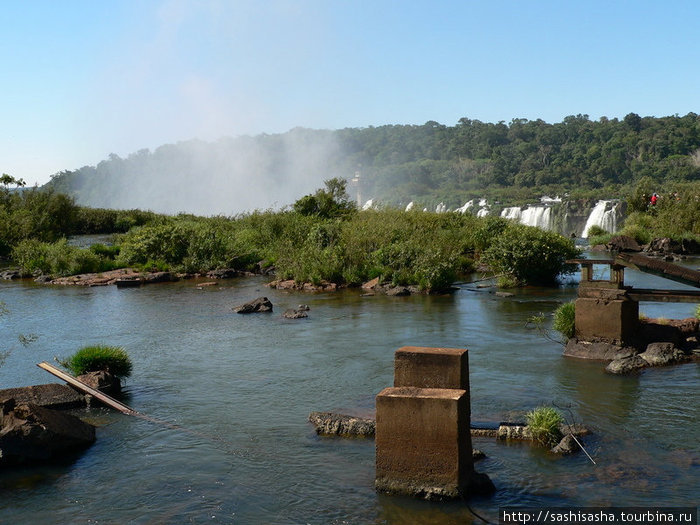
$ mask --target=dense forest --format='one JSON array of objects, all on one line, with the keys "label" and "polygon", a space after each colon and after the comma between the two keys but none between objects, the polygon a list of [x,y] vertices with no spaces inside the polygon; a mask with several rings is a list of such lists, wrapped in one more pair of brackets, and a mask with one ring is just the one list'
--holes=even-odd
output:
[{"label": "dense forest", "polygon": [[[78,204],[111,208],[139,208],[165,212],[186,211],[205,214],[236,213],[258,208],[279,208],[293,202],[331,176],[349,180],[359,175],[359,187],[363,201],[370,198],[391,205],[405,205],[409,200],[432,207],[439,201],[454,208],[475,197],[489,197],[516,204],[546,193],[606,197],[614,197],[646,176],[658,185],[700,180],[700,117],[692,112],[684,116],[644,117],[631,113],[622,118],[592,120],[586,115],[569,116],[559,123],[550,124],[540,120],[513,119],[510,123],[489,123],[463,118],[453,127],[432,121],[422,125],[394,125],[336,130],[293,129],[284,134],[229,138],[210,143],[190,141],[137,152],[124,159],[114,155],[95,166],[55,174],[48,186],[76,197]],[[350,185],[351,194],[358,189]]]}]

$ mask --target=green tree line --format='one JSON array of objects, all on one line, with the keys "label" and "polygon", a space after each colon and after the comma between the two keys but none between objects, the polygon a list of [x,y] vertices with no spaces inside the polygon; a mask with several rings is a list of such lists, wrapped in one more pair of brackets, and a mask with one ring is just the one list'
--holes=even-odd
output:
[{"label": "green tree line", "polygon": [[514,201],[531,198],[546,192],[593,192],[600,197],[614,194],[646,177],[659,184],[700,181],[700,117],[692,112],[684,116],[644,117],[631,113],[622,119],[602,117],[594,121],[586,115],[567,116],[562,122],[548,123],[542,120],[514,119],[510,122],[489,123],[463,117],[452,127],[433,121],[420,125],[393,125],[335,130],[295,129],[283,134],[223,139],[214,143],[191,141],[159,147],[154,151],[142,150],[124,159],[114,155],[99,164],[56,174],[49,184],[57,190],[75,196],[81,204],[95,204],[98,194],[105,195],[128,179],[134,184],[146,181],[156,173],[170,173],[175,181],[184,176],[194,180],[235,161],[242,151],[258,150],[267,160],[254,175],[274,183],[285,174],[286,155],[292,147],[303,152],[319,144],[332,153],[318,166],[309,169],[315,177],[348,179],[359,172],[362,194],[390,204],[404,204],[410,201],[430,203],[442,201],[451,206],[457,206],[476,196],[493,196]]}]

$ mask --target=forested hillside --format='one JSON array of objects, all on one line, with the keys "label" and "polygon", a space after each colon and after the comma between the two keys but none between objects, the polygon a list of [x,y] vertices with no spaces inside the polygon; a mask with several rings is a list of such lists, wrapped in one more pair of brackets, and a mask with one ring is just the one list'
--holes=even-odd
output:
[{"label": "forested hillside", "polygon": [[412,200],[430,207],[441,201],[453,208],[474,197],[489,197],[516,203],[548,192],[612,198],[645,176],[661,187],[667,183],[700,180],[700,117],[693,112],[684,116],[642,117],[631,112],[623,120],[602,118],[594,122],[585,115],[569,116],[559,123],[515,119],[508,123],[487,123],[463,118],[453,127],[431,121],[423,125],[394,125],[336,130],[294,129],[284,134],[229,138],[212,143],[192,141],[159,147],[154,151],[142,150],[123,159],[115,155],[95,166],[57,173],[48,185],[75,196],[81,205],[118,208],[143,208],[167,212],[187,211],[205,214],[236,213],[257,208],[278,208],[290,204],[331,176],[349,180],[359,174],[359,187],[363,200],[371,198],[388,204],[403,205]]}]

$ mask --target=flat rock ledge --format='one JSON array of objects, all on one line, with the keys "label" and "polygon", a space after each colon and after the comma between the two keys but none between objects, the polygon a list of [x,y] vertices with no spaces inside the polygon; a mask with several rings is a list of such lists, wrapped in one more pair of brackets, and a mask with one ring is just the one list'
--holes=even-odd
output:
[{"label": "flat rock ledge", "polygon": [[178,276],[170,272],[140,272],[131,268],[121,269],[97,273],[83,274],[53,279],[48,279],[44,276],[41,276],[35,280],[46,284],[70,286],[103,286],[128,282],[142,284],[146,284],[164,282],[173,282],[179,280]]},{"label": "flat rock ledge", "polygon": [[51,409],[64,409],[77,408],[86,406],[85,396],[72,388],[64,384],[52,383],[50,384],[38,385],[0,390],[0,404],[13,398],[17,405],[28,403]]},{"label": "flat rock ledge", "polygon": [[10,466],[41,462],[85,448],[95,442],[95,427],[84,422],[77,417],[30,403],[16,404],[14,399],[10,399],[0,404],[0,466]]},{"label": "flat rock ledge", "polygon": [[567,343],[563,355],[566,357],[604,361],[610,361],[630,357],[636,354],[637,350],[632,347],[625,347],[602,341],[592,342],[571,338]]}]

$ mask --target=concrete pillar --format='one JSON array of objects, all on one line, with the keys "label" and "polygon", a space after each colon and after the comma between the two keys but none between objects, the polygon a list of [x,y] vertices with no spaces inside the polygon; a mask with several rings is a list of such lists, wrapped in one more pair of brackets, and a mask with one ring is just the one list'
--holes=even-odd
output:
[{"label": "concrete pillar", "polygon": [[605,290],[600,290],[599,294],[594,294],[592,290],[586,290],[588,297],[579,297],[575,303],[575,336],[579,339],[589,341],[606,341],[614,344],[631,345],[639,326],[639,307],[638,302],[631,299],[627,295],[619,294],[614,297],[605,296]]},{"label": "concrete pillar", "polygon": [[394,386],[381,390],[376,399],[376,488],[380,491],[432,499],[457,498],[472,494],[493,492],[494,488],[487,476],[474,472],[470,428],[470,403],[468,365],[468,351],[464,349],[404,347],[396,351]]}]

